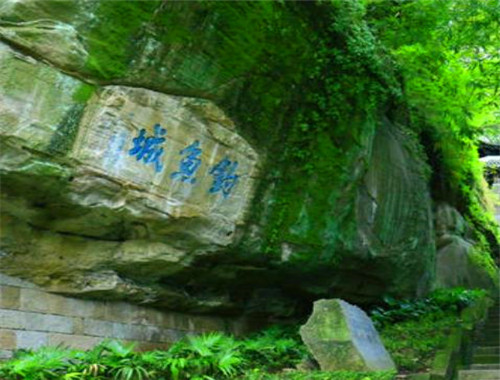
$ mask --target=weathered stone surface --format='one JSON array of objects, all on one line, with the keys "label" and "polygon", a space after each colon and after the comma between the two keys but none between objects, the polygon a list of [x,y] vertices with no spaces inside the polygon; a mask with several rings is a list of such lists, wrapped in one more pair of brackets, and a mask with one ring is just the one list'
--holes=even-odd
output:
[{"label": "weathered stone surface", "polygon": [[[121,213],[128,213],[148,222],[144,236],[159,235],[169,235],[173,236],[192,235],[198,246],[207,243],[225,245],[233,241],[236,224],[241,224],[251,198],[258,157],[256,153],[245,140],[236,134],[232,122],[211,103],[200,99],[179,98],[156,93],[148,90],[109,86],[92,99],[83,118],[74,149],[71,156],[99,174],[94,176],[85,176],[73,182],[76,201],[87,207],[91,205],[101,210],[119,208]],[[163,151],[156,166],[154,162],[146,163],[137,155],[130,152],[135,148],[134,141],[143,130],[147,137],[154,136],[156,125],[165,135],[165,141],[157,147]],[[238,176],[234,188],[228,181],[226,194],[215,183],[214,169],[222,160],[235,169],[233,174]],[[194,173],[186,177],[180,172],[181,160],[190,160],[186,163],[193,166]],[[110,178],[107,182],[102,180],[102,173]],[[125,256],[133,254],[132,247]],[[145,260],[154,263],[154,257]],[[68,220],[59,223],[68,225]],[[156,227],[153,221],[162,225]],[[182,239],[185,245],[189,239]]]},{"label": "weathered stone surface", "polygon": [[[309,84],[317,63],[313,39],[320,39],[326,28],[317,28],[318,15],[325,9],[318,2],[219,2],[3,0],[0,4],[0,49],[0,171],[2,186],[0,261],[1,271],[30,280],[52,292],[124,302],[139,302],[173,310],[283,317],[303,312],[311,299],[336,296],[358,303],[373,303],[384,293],[403,298],[424,294],[434,282],[436,253],[427,160],[419,138],[406,129],[405,111],[383,96],[368,108],[366,93],[371,91],[371,83],[362,83],[366,77],[380,84],[386,81],[373,72],[359,80],[354,74],[340,83],[336,75],[325,77],[328,88],[359,82],[360,90],[344,101],[350,110],[333,109],[303,122],[318,94]],[[223,161],[230,172],[237,161],[238,184],[231,188],[233,177],[220,188],[214,185]],[[51,298],[49,306],[62,313],[68,305]],[[165,140],[140,152],[155,133]],[[337,49],[354,62],[358,59],[342,49],[346,44],[339,36]],[[196,172],[191,177],[177,174],[184,158],[184,169]],[[342,73],[344,68],[334,64],[327,70]],[[176,321],[189,329],[193,321]],[[355,30],[366,30],[360,21]]]},{"label": "weathered stone surface", "polygon": [[[70,134],[72,127],[68,118],[74,108],[79,105],[72,100],[82,83],[46,65],[13,50],[4,44],[0,42],[0,80],[2,84],[0,88],[0,134],[2,138],[2,143],[8,143],[13,140],[22,141],[27,147],[45,152],[51,151],[57,138]],[[3,169],[14,168],[26,172],[35,172],[43,167],[43,162],[28,162],[29,153],[14,152],[5,145],[2,149],[2,165]],[[46,163],[47,170],[55,165]]]},{"label": "weathered stone surface", "polygon": [[76,348],[86,350],[92,349],[92,348],[103,340],[104,338],[81,335],[57,334],[48,334],[48,346],[61,346],[71,348]]},{"label": "weathered stone surface", "polygon": [[[71,2],[68,4],[64,4],[64,2],[56,0],[27,0],[4,0],[0,5],[0,14],[3,19],[13,22],[32,21],[40,19],[59,19],[65,22],[75,22],[77,14],[84,9],[84,3],[93,3],[79,1]],[[91,7],[86,9],[90,11]]]},{"label": "weathered stone surface", "polygon": [[17,346],[16,337],[16,333],[12,330],[0,329],[0,348],[5,349],[15,349]]},{"label": "weathered stone surface", "polygon": [[0,350],[0,359],[8,359],[12,357],[13,355],[13,351],[11,350]]},{"label": "weathered stone surface", "polygon": [[[6,31],[0,33],[0,38],[16,44],[28,52],[52,63],[62,70],[79,74],[98,82],[115,80],[155,89],[168,93],[190,96],[218,98],[233,96],[231,92],[241,87],[241,76],[251,70],[257,62],[251,49],[256,47],[254,40],[265,41],[264,24],[269,21],[247,16],[253,7],[244,3],[233,6],[221,6],[221,11],[227,15],[223,19],[218,12],[212,12],[212,5],[199,2],[181,4],[158,1],[108,3],[104,1],[89,1],[79,0],[65,3],[57,0],[4,0],[0,6],[0,21],[6,25]],[[248,23],[258,25],[252,38],[238,38],[238,42],[228,49],[220,42],[236,28],[244,27]],[[50,42],[55,38],[59,41],[59,46]],[[199,40],[198,44],[192,44],[193,37]],[[209,23],[213,26],[207,29],[202,26]],[[75,56],[76,51],[83,52],[80,56]],[[123,23],[125,17],[129,22]]]},{"label": "weathered stone surface", "polygon": [[10,310],[0,309],[0,326],[5,328],[16,329],[43,331],[70,333],[73,331],[73,320],[70,318],[56,315],[32,313],[14,310]]},{"label": "weathered stone surface", "polygon": [[[67,70],[75,72],[84,68],[86,62],[88,58],[88,54],[78,38],[77,33],[72,25],[52,20],[43,19],[34,21],[17,23],[4,21],[0,21],[0,39],[4,39],[11,44],[31,53],[43,60],[56,63]],[[0,15],[3,13],[0,7]]]},{"label": "weathered stone surface", "polygon": [[418,143],[404,132],[404,128],[385,120],[378,128],[373,140],[370,162],[356,201],[358,209],[357,222],[359,247],[357,252],[365,255],[364,259],[372,262],[371,268],[366,271],[376,277],[388,275],[385,270],[390,272],[390,284],[386,282],[391,292],[401,294],[425,294],[428,290],[433,277],[435,252],[433,228],[432,202],[427,182],[427,167],[418,153]]},{"label": "weathered stone surface", "polygon": [[[112,238],[118,234],[117,229],[123,230],[125,219],[130,219],[127,233],[137,238],[151,238],[151,235],[192,236],[197,242],[195,246],[212,243],[226,245],[233,241],[236,225],[241,224],[251,196],[256,173],[257,153],[235,132],[231,121],[211,103],[201,100],[172,97],[145,90],[120,87],[108,87],[90,102],[80,126],[79,121],[84,105],[76,103],[72,98],[83,84],[40,64],[23,62],[8,48],[3,45],[0,60],[3,64],[0,78],[5,78],[0,105],[3,139],[8,145],[2,150],[3,170],[52,177],[54,181],[70,177],[70,184],[54,183],[63,192],[60,197],[70,204],[60,211],[67,216],[32,221],[46,229],[83,235]],[[140,130],[144,130],[147,137],[154,135],[153,127],[158,124],[165,127],[166,139],[157,164],[137,159],[141,153],[130,154]],[[77,170],[19,151],[19,143],[42,152],[59,153],[73,149],[70,155]],[[235,185],[232,189],[229,182],[215,184],[218,171],[214,167],[225,159],[228,165],[226,176],[234,167]],[[179,153],[194,142],[197,150],[187,164],[195,165],[193,175],[186,179],[180,171],[180,164],[191,152]],[[18,215],[23,208],[17,201],[12,208]],[[86,210],[84,214],[68,210],[80,206]],[[168,245],[158,254],[167,260]],[[18,82],[15,72],[19,78],[30,77],[30,81]],[[35,104],[33,98],[35,94],[44,100]],[[20,138],[18,144],[9,144],[10,139]],[[150,257],[146,261],[153,263],[155,259]]]},{"label": "weathered stone surface", "polygon": [[[165,287],[156,289],[133,283],[148,278],[149,283],[184,270],[199,254],[216,251],[235,242],[238,228],[242,225],[251,200],[257,174],[258,156],[254,149],[236,133],[233,123],[210,101],[170,96],[143,89],[109,86],[99,91],[87,102],[93,88],[50,67],[16,52],[5,45],[0,45],[0,77],[5,79],[0,90],[1,170],[4,187],[2,217],[6,227],[2,229],[4,255],[1,259],[3,272],[27,278],[54,291],[120,299],[125,297],[139,301],[154,302],[162,296],[164,305],[196,305],[198,301],[186,300],[185,293]],[[156,133],[165,133],[165,140],[149,149],[145,144]],[[199,301],[210,308],[222,305],[218,299]],[[29,182],[40,177],[40,186],[35,189]],[[37,251],[33,258],[25,254]]]},{"label": "weathered stone surface", "polygon": [[150,342],[173,342],[180,339],[184,334],[181,330],[177,330],[162,328],[158,326],[148,325],[129,324],[98,320],[88,318],[84,320],[82,333],[87,336],[108,337],[113,337],[117,339]]},{"label": "weathered stone surface", "polygon": [[5,286],[0,289],[0,308],[11,309],[15,309],[19,307],[20,303],[20,292],[19,288],[11,286]]},{"label": "weathered stone surface", "polygon": [[305,325],[300,328],[300,335],[310,351],[319,364],[322,370],[329,371],[341,370],[364,371],[396,369],[394,363],[385,349],[373,324],[364,311],[340,299],[320,300],[315,302],[312,314]]},{"label": "weathered stone surface", "polygon": [[22,282],[3,274],[0,278],[0,294],[15,295],[16,302],[0,303],[0,356],[2,350],[9,351],[22,348],[33,349],[45,345],[53,346],[62,345],[76,348],[89,349],[106,338],[120,339],[137,345],[144,350],[168,346],[188,334],[196,334],[212,330],[243,333],[248,331],[249,325],[245,326],[244,320],[225,319],[213,317],[167,312],[123,302],[99,301],[83,300],[51,294],[27,282]]},{"label": "weathered stone surface", "polygon": [[146,342],[144,343],[140,343],[138,344],[133,348],[137,351],[143,351],[162,350],[167,350],[171,343],[150,343]]},{"label": "weathered stone surface", "polygon": [[45,346],[47,346],[49,342],[48,338],[49,334],[44,332],[24,331],[16,331],[17,345],[17,349],[36,349]]},{"label": "weathered stone surface", "polygon": [[498,270],[495,266],[493,260],[487,252],[481,251],[480,246],[472,239],[472,230],[466,221],[457,210],[445,203],[441,203],[436,206],[436,241],[438,250],[436,260],[436,274],[435,287],[440,288],[456,287],[477,288],[493,288],[498,287]]}]

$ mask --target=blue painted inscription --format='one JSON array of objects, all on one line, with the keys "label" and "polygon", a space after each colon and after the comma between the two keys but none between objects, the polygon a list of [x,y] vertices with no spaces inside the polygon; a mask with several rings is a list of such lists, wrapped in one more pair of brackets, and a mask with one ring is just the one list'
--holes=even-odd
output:
[{"label": "blue painted inscription", "polygon": [[164,136],[167,134],[167,130],[163,128],[158,123],[154,127],[154,135],[152,136],[146,137],[146,129],[141,129],[138,136],[133,139],[134,147],[128,151],[130,156],[136,156],[137,161],[142,161],[146,164],[153,164],[156,172],[158,173],[162,171],[163,165],[160,160],[164,150],[160,145],[166,140]]},{"label": "blue painted inscription", "polygon": [[179,152],[180,155],[187,156],[182,158],[179,165],[179,171],[173,173],[169,176],[173,179],[179,180],[183,182],[187,182],[193,184],[197,181],[194,177],[196,172],[201,164],[201,160],[199,157],[203,151],[199,147],[201,143],[197,140],[190,145]]},{"label": "blue painted inscription", "polygon": [[209,190],[210,193],[222,192],[223,197],[226,198],[229,196],[231,191],[238,181],[239,177],[235,172],[238,166],[238,162],[236,161],[232,162],[226,157],[217,164],[213,166],[209,173],[214,177],[212,186]]}]

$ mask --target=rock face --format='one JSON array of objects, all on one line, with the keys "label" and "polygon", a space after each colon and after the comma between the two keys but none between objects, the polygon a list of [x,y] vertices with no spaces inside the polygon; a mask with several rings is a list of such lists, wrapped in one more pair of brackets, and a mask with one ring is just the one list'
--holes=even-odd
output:
[{"label": "rock face", "polygon": [[[134,277],[159,277],[176,272],[194,256],[218,250],[234,242],[237,227],[242,225],[254,190],[257,173],[258,154],[235,130],[234,124],[212,102],[201,99],[171,96],[143,89],[120,86],[106,86],[94,92],[93,88],[50,67],[15,52],[5,45],[0,45],[0,77],[4,79],[1,92],[2,148],[3,199],[5,223],[3,249],[26,256],[33,249],[41,261],[29,259],[32,265],[20,266],[19,257],[10,256],[4,263],[3,271],[30,278],[57,291],[84,293],[117,289],[122,282],[113,270],[98,270],[115,255],[120,271],[135,273]],[[33,228],[24,238],[26,249],[18,247],[17,233],[22,235]],[[60,282],[73,276],[73,284],[61,286]],[[58,274],[58,282],[49,280],[55,269]],[[39,177],[40,183],[34,187],[32,181]],[[51,265],[57,261],[58,270]]]},{"label": "rock face", "polygon": [[476,242],[474,241],[472,231],[467,222],[456,209],[447,204],[437,204],[436,211],[436,222],[437,244],[436,287],[441,288],[453,287],[478,288],[486,288],[495,289],[498,281],[498,269],[496,268],[492,258],[482,253]]},{"label": "rock face", "polygon": [[[107,209],[110,217],[101,227],[89,222],[91,230],[87,233],[82,230],[84,224],[77,220],[74,229],[66,232],[95,236],[95,230],[102,237],[122,234],[112,228],[117,224],[124,225],[120,220],[109,222],[116,210],[133,219],[140,238],[157,239],[167,239],[174,244],[196,247],[212,244],[224,246],[233,242],[236,225],[241,224],[253,193],[258,155],[245,140],[234,132],[234,124],[212,103],[203,100],[169,96],[146,90],[114,86],[107,86],[90,101],[82,119],[70,157],[85,166],[87,172],[82,177],[73,179],[72,189],[77,195],[73,198],[84,207],[98,208],[101,212]],[[68,221],[62,221],[60,230],[72,226]],[[187,236],[192,236],[193,241],[189,242]],[[180,239],[172,239],[181,236],[187,237]]]},{"label": "rock face", "polygon": [[82,70],[89,55],[79,40],[76,31],[71,25],[52,20],[41,20],[28,22],[15,23],[3,22],[0,23],[0,36],[17,46],[28,49],[38,56],[46,60],[58,62],[61,66],[73,71]]},{"label": "rock face", "polygon": [[[391,85],[373,72],[352,74],[339,59],[326,67],[325,78],[312,83],[317,74],[316,45],[328,28],[318,28],[318,19],[328,24],[354,9],[304,2],[218,2],[5,0],[0,3],[0,146],[1,213],[0,272],[30,280],[49,291],[92,298],[130,301],[189,312],[287,316],[304,312],[312,299],[336,296],[358,303],[379,302],[382,293],[404,298],[424,294],[433,286],[436,270],[436,248],[427,160],[418,138],[407,128],[403,110],[394,110],[390,95],[372,96],[373,83]],[[316,100],[318,88],[326,84],[340,93],[357,90],[336,102],[339,108],[332,110]],[[345,49],[349,33],[329,38],[339,44],[336,49],[353,62],[366,60]],[[351,32],[365,30],[360,17],[353,17],[357,23]]]},{"label": "rock face", "polygon": [[395,369],[394,363],[385,349],[373,324],[368,316],[359,308],[339,299],[321,300],[315,302],[312,314],[306,324],[301,327],[300,332],[303,341],[319,364],[321,369],[327,371],[347,370],[360,371],[386,370]]},{"label": "rock face", "polygon": [[[432,202],[427,184],[424,182],[426,166],[419,158],[414,142],[401,129],[385,120],[374,138],[369,167],[364,177],[357,200],[358,213],[357,222],[360,245],[359,251],[372,259],[375,267],[382,267],[391,262],[399,269],[392,273],[394,284],[401,291],[411,292],[410,287],[422,295],[426,290],[426,284],[433,278],[434,240],[432,233]],[[384,269],[378,269],[374,271],[383,275]]]}]

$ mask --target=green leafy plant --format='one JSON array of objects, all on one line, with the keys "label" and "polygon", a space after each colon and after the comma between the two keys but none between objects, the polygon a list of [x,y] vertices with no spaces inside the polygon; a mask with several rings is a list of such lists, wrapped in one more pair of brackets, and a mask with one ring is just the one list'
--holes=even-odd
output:
[{"label": "green leafy plant", "polygon": [[418,318],[399,322],[387,325],[381,330],[381,338],[386,348],[390,353],[398,369],[405,372],[412,372],[425,371],[429,369],[435,354],[438,349],[443,347],[448,337],[448,334],[451,328],[457,327],[457,313],[450,311],[446,313],[440,312],[430,313],[426,315],[422,315]]},{"label": "green leafy plant", "polygon": [[164,368],[168,370],[174,380],[185,379],[189,379],[198,380],[215,378],[229,378],[234,377],[242,371],[244,359],[239,351],[240,344],[234,338],[218,333],[210,333],[197,336],[191,336],[174,344],[168,351],[169,355],[164,362]]},{"label": "green leafy plant", "polygon": [[477,144],[479,135],[500,124],[499,102],[500,80],[498,74],[500,38],[498,32],[500,13],[500,3],[495,0],[451,0],[407,1],[398,0],[394,1],[366,1],[367,18],[372,30],[390,53],[398,67],[405,90],[404,97],[408,107],[408,119],[413,130],[419,133],[433,168],[431,184],[434,200],[442,200],[452,204],[464,214],[475,229],[476,240],[486,239],[489,251],[499,251],[499,234],[492,216],[484,208],[485,196],[481,165],[478,159]]},{"label": "green leafy plant", "polygon": [[291,327],[275,326],[242,341],[242,351],[247,361],[254,368],[259,368],[268,371],[274,371],[280,368],[294,368],[307,354],[306,350],[301,341],[298,335],[295,326]]},{"label": "green leafy plant", "polygon": [[462,288],[455,288],[451,289],[440,289],[435,291],[425,298],[412,300],[397,300],[388,296],[384,297],[385,305],[373,309],[369,314],[377,327],[382,327],[386,325],[407,320],[417,319],[427,314],[442,314],[448,312],[457,312],[468,306],[478,298],[485,296],[486,292],[483,290],[469,290]]},{"label": "green leafy plant", "polygon": [[487,294],[484,290],[468,290],[461,288],[435,290],[426,298],[414,300],[397,300],[390,297],[385,297],[385,306],[376,308],[370,313],[373,321],[381,333],[381,337],[385,346],[393,358],[399,370],[412,372],[428,370],[436,352],[439,348],[443,347],[448,337],[449,330],[460,325],[459,312]]},{"label": "green leafy plant", "polygon": [[13,360],[7,362],[0,367],[0,377],[4,377],[9,379],[44,380],[59,379],[62,372],[66,369],[73,354],[70,350],[64,349],[60,347],[43,347],[35,351],[29,350],[18,351]]},{"label": "green leafy plant", "polygon": [[103,344],[103,363],[106,367],[110,368],[108,372],[112,377],[113,379],[120,380],[144,380],[150,378],[151,371],[144,367],[141,356],[133,350],[134,346],[132,345],[125,345],[117,341],[110,341]]},{"label": "green leafy plant", "polygon": [[251,373],[243,377],[242,380],[394,380],[396,377],[396,371],[359,372],[353,371],[344,371],[326,372],[322,371],[310,372],[301,372],[295,371],[278,374],[271,374],[258,371],[257,372]]}]

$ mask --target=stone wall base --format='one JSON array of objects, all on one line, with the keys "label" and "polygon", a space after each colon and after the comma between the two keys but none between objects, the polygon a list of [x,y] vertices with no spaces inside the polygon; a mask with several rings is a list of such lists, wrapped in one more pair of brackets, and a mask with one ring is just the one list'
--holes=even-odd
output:
[{"label": "stone wall base", "polygon": [[135,342],[137,350],[149,350],[166,348],[174,342],[187,335],[213,331],[220,331],[238,335],[248,330],[248,322],[243,319],[228,319],[217,317],[203,316],[163,311],[122,302],[99,301],[83,300],[47,293],[34,285],[12,277],[0,274],[0,359],[10,358],[16,349],[33,349],[43,346],[61,346],[73,348],[88,349],[105,339],[118,339],[128,342]]}]

